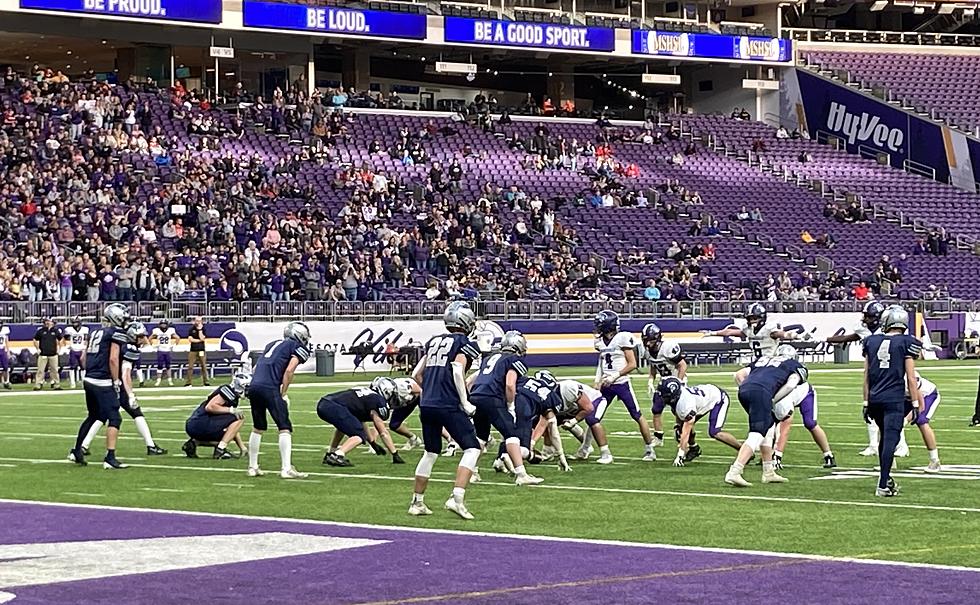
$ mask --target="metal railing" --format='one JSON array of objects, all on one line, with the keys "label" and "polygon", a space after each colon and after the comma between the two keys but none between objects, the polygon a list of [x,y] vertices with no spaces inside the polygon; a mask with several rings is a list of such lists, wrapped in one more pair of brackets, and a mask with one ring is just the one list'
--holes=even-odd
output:
[{"label": "metal railing", "polygon": [[[202,316],[207,322],[290,321],[397,321],[441,319],[446,301],[380,301],[374,302],[320,301],[197,301],[193,302],[163,301],[126,303],[134,317],[145,322],[155,322],[165,319],[176,322],[186,321],[195,316]],[[750,304],[758,302],[774,313],[860,312],[866,301],[754,301],[728,300],[728,293],[719,293],[718,299],[679,301],[674,300],[588,301],[527,300],[515,301],[471,301],[479,317],[496,321],[505,320],[590,319],[601,310],[611,309],[627,319],[690,318],[725,318],[742,315]],[[37,324],[47,316],[62,324],[77,315],[87,322],[98,322],[105,302],[11,302],[0,302],[0,322]],[[945,298],[900,301],[926,314],[946,314],[952,312],[980,312],[980,301],[964,301]]]}]

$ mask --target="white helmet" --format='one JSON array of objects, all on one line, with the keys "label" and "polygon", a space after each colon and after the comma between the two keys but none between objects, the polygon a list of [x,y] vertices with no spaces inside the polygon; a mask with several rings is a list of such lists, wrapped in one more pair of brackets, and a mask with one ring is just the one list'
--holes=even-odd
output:
[{"label": "white helmet", "polygon": [[370,384],[370,389],[376,393],[382,396],[385,401],[389,403],[393,403],[397,389],[395,382],[391,379],[387,377],[375,377]]},{"label": "white helmet", "polygon": [[794,360],[798,358],[798,353],[797,349],[793,345],[787,344],[782,344],[777,347],[775,353],[777,357],[786,357]]},{"label": "white helmet", "polygon": [[908,329],[910,321],[908,312],[901,305],[891,305],[884,310],[881,315],[881,331],[886,332],[892,329],[901,328],[903,331]]},{"label": "white helmet", "polygon": [[145,326],[142,322],[134,321],[127,326],[126,331],[127,337],[133,344],[138,343],[140,338],[145,338],[148,334]]},{"label": "white helmet", "polygon": [[416,396],[413,387],[418,386],[414,379],[410,378],[398,378],[394,380],[396,388],[396,392],[399,402],[402,406],[411,404],[415,400]]},{"label": "white helmet", "polygon": [[309,344],[311,340],[311,333],[308,327],[305,323],[297,321],[291,321],[285,327],[283,333],[283,338],[295,340],[305,346]]},{"label": "white helmet", "polygon": [[559,391],[563,401],[568,405],[578,405],[578,400],[583,390],[581,384],[572,380],[563,380],[558,383]]},{"label": "white helmet", "polygon": [[252,380],[252,374],[246,370],[240,370],[233,375],[230,386],[233,391],[240,396],[246,393]]}]

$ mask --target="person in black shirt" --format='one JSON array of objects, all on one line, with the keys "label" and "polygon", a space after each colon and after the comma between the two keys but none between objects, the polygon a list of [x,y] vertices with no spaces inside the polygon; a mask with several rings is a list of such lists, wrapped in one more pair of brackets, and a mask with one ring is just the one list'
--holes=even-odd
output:
[{"label": "person in black shirt", "polygon": [[191,386],[195,366],[199,366],[201,373],[203,383],[206,387],[210,385],[208,377],[205,347],[206,340],[205,331],[202,318],[199,316],[194,318],[189,333],[188,339],[190,343],[190,349],[188,357],[187,376],[184,386]]},{"label": "person in black shirt", "polygon": [[55,326],[53,319],[45,318],[42,325],[34,335],[34,347],[38,350],[37,363],[34,391],[42,389],[46,369],[50,374],[50,382],[52,389],[61,390],[58,351],[59,345],[64,336],[62,330]]}]

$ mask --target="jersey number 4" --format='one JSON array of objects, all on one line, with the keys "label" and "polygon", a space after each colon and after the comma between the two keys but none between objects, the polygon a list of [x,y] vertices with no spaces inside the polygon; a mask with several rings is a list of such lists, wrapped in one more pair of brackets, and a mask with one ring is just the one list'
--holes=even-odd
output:
[{"label": "jersey number 4", "polygon": [[890,366],[890,341],[883,339],[876,353],[879,368],[884,369],[888,369]]}]

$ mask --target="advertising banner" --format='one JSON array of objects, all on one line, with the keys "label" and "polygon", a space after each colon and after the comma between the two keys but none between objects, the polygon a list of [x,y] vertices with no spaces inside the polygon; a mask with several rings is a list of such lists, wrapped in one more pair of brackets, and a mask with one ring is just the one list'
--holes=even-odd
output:
[{"label": "advertising banner", "polygon": [[352,8],[322,7],[276,2],[267,2],[244,0],[243,5],[243,23],[246,28],[258,28],[281,29],[354,36],[398,38],[423,40],[427,36],[426,16],[421,14],[399,13]]},{"label": "advertising banner", "polygon": [[222,0],[20,0],[20,8],[78,13],[84,13],[99,16],[134,17],[146,19],[208,23],[218,24],[222,22]]},{"label": "advertising banner", "polygon": [[658,31],[654,30],[632,30],[631,53],[641,55],[654,55],[725,59],[748,61],[792,62],[792,50],[791,41],[785,39],[749,36],[734,36],[714,34],[702,34]]},{"label": "advertising banner", "polygon": [[612,52],[615,47],[615,30],[607,28],[535,23],[455,17],[444,17],[444,38],[446,42],[500,46],[523,47],[564,50],[578,50],[604,52]]}]

